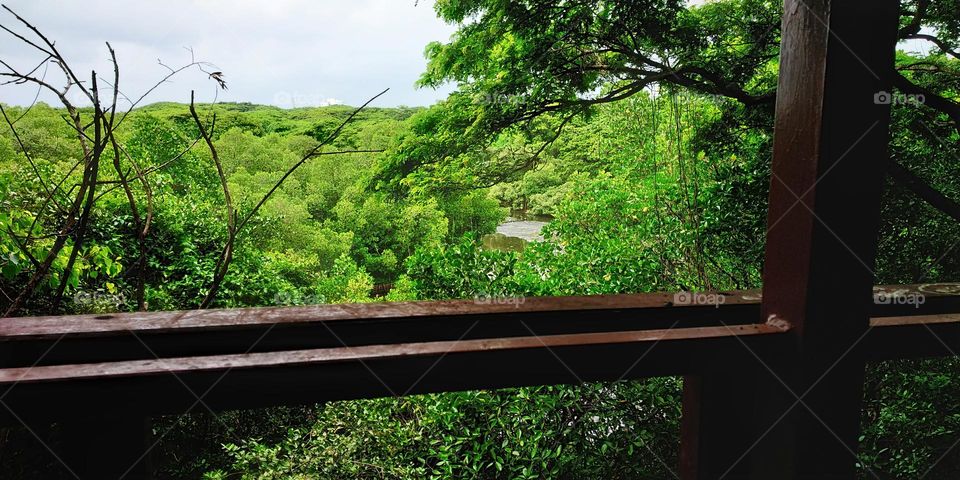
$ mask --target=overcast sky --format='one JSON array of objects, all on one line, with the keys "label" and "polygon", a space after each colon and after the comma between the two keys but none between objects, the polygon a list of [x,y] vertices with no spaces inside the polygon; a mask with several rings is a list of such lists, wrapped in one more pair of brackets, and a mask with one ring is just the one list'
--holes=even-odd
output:
[{"label": "overcast sky", "polygon": [[[431,0],[320,0],[8,0],[4,2],[38,27],[51,38],[79,74],[87,76],[92,68],[107,78],[113,77],[104,42],[109,40],[116,50],[121,67],[121,88],[129,97],[137,98],[168,71],[157,63],[158,59],[173,68],[190,62],[190,54],[184,47],[192,47],[197,59],[212,62],[225,76],[230,90],[220,93],[218,101],[243,101],[287,107],[343,103],[356,106],[388,86],[392,90],[374,104],[379,106],[430,105],[445,97],[453,87],[417,89],[413,85],[427,63],[422,55],[427,42],[447,40],[456,28],[436,18]],[[190,89],[197,89],[199,102],[213,101],[216,88],[206,75],[195,70],[180,75],[151,94],[144,103],[160,101],[188,102]],[[0,57],[23,71],[30,71],[43,57],[0,31]],[[30,86],[0,86],[0,102],[21,105],[32,103],[37,88]],[[26,31],[6,11],[0,11],[0,22],[21,32]],[[40,99],[52,104],[54,99],[47,94]],[[901,45],[909,50],[918,50],[919,45]],[[57,73],[52,68],[48,79],[53,80]],[[71,96],[81,104],[79,95]]]},{"label": "overcast sky", "polygon": [[[392,90],[376,102],[376,106],[430,105],[447,96],[452,86],[438,90],[414,88],[414,83],[425,67],[424,46],[433,40],[446,41],[456,28],[436,18],[432,0],[368,0],[168,0],[160,1],[120,0],[5,0],[5,4],[33,23],[53,41],[79,74],[95,68],[100,76],[113,78],[104,41],[111,41],[121,65],[121,89],[130,97],[138,96],[167,72],[156,60],[174,67],[190,62],[190,54],[183,47],[192,47],[198,60],[213,62],[225,75],[230,90],[219,93],[219,101],[245,101],[282,106],[313,106],[331,103],[358,104],[387,87]],[[188,102],[190,89],[196,89],[199,101],[213,100],[214,83],[197,71],[180,76],[148,97],[146,103],[161,101]],[[7,36],[0,40],[0,55],[25,72],[34,67],[43,58]],[[37,89],[24,86],[0,86],[0,102],[21,105],[32,101]],[[1,24],[25,31],[6,11],[0,12]],[[48,79],[58,78],[51,67]]]}]

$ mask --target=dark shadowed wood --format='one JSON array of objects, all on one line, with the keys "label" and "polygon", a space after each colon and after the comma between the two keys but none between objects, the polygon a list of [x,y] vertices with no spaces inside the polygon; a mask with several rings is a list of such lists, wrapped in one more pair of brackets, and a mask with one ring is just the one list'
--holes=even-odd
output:
[{"label": "dark shadowed wood", "polygon": [[859,346],[867,359],[875,361],[908,358],[956,356],[960,350],[960,314],[940,314],[913,316],[887,317],[871,319],[869,332]]},{"label": "dark shadowed wood", "polygon": [[152,457],[149,447],[152,443],[151,427],[148,419],[141,415],[123,415],[110,414],[101,416],[79,416],[59,424],[62,452],[59,456],[71,473],[64,478],[96,479],[117,479],[144,480],[153,478]]},{"label": "dark shadowed wood", "polygon": [[[900,5],[896,0],[785,0],[764,275],[762,317],[767,321],[783,321],[793,326],[794,346],[772,359],[759,357],[744,369],[770,372],[768,379],[753,373],[753,381],[745,383],[741,367],[726,375],[721,372],[706,376],[698,400],[687,402],[687,409],[700,408],[701,437],[696,448],[700,460],[695,478],[854,479],[864,367],[863,351],[856,347],[868,334],[880,209],[880,195],[887,163],[889,106],[873,101],[877,92],[890,92]],[[758,407],[753,412],[738,408],[735,416],[711,410],[711,405],[724,401]],[[731,453],[730,444],[748,447],[740,456]]]},{"label": "dark shadowed wood", "polygon": [[17,318],[0,322],[0,367],[7,367],[171,357],[383,344],[539,335],[746,324],[757,322],[757,292],[729,292],[722,311],[710,306],[672,305],[673,294],[656,294],[580,297],[521,298],[504,304],[463,301],[330,305],[114,315],[101,319],[96,316]]}]

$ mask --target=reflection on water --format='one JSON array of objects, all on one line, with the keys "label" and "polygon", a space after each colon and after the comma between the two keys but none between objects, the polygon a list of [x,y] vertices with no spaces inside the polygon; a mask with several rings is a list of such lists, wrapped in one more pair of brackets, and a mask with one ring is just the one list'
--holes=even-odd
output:
[{"label": "reflection on water", "polygon": [[[489,250],[512,251],[522,251],[526,243],[530,241],[543,241],[541,233],[543,228],[548,222],[539,220],[519,220],[512,218],[508,218],[506,222],[498,226],[496,233],[485,235],[482,238],[483,247]],[[549,220],[549,217],[545,217],[544,220]]]},{"label": "reflection on water", "polygon": [[509,236],[498,232],[498,233],[489,234],[482,236],[482,245],[485,250],[493,250],[518,252],[523,250],[527,241],[521,238]]}]

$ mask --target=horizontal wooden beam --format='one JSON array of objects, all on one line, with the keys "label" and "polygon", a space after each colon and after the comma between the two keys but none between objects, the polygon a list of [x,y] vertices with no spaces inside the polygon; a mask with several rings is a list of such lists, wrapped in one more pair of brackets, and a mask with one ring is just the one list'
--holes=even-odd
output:
[{"label": "horizontal wooden beam", "polygon": [[[192,411],[220,410],[445,391],[631,379],[654,376],[690,374],[720,368],[736,370],[745,365],[773,362],[793,343],[787,327],[779,325],[754,324],[726,326],[661,329],[392,344],[253,353],[0,369],[0,390],[6,410],[0,412],[0,425],[26,421],[43,423],[62,419],[115,413],[151,415]],[[952,355],[960,349],[960,314],[944,315],[883,317],[871,320],[871,329],[858,347],[875,360],[928,355]]]},{"label": "horizontal wooden beam", "polygon": [[[94,337],[134,331],[138,333],[180,333],[277,324],[290,325],[323,322],[333,325],[338,322],[408,319],[417,320],[451,316],[468,317],[501,316],[519,314],[608,313],[612,310],[646,310],[663,313],[669,310],[711,312],[694,301],[675,302],[678,298],[695,299],[683,293],[659,293],[542,297],[480,297],[476,299],[435,301],[339,304],[174,311],[19,317],[0,319],[0,341],[27,339],[57,338],[65,335]],[[924,297],[940,304],[947,299],[960,300],[960,283],[934,283],[926,284],[876,286],[874,291],[883,295],[873,316],[884,316],[882,312],[895,310],[898,305],[911,309],[921,308],[928,312],[930,305],[922,303],[918,306],[899,301],[895,297]],[[709,306],[723,307],[724,313],[737,306],[760,304],[760,290],[702,292],[702,296],[722,295],[722,304]]]},{"label": "horizontal wooden beam", "polygon": [[707,327],[539,336],[416,343],[407,343],[288,351],[173,358],[71,365],[59,365],[0,369],[0,386],[19,384],[105,379],[159,375],[185,375],[198,372],[221,371],[301,365],[372,361],[420,356],[438,356],[446,354],[484,352],[493,355],[501,351],[557,348],[575,346],[595,346],[625,344],[666,344],[677,341],[717,339],[786,333],[787,327],[762,324],[751,324],[726,327]]},{"label": "horizontal wooden beam", "polygon": [[[268,324],[283,324],[290,325],[320,322],[332,324],[359,319],[366,320],[424,319],[453,316],[474,316],[548,313],[559,314],[566,313],[603,312],[620,309],[644,310],[649,309],[659,310],[668,307],[685,310],[698,309],[696,304],[675,304],[675,293],[646,293],[630,295],[605,295],[550,297],[480,297],[476,299],[432,301],[337,304],[154,312],[22,317],[0,319],[0,340],[24,338],[54,338],[63,335],[95,336],[127,331],[142,333],[157,333],[217,330]],[[724,292],[723,305],[756,305],[759,301],[759,290]]]},{"label": "horizontal wooden beam", "polygon": [[772,356],[789,343],[786,327],[761,324],[574,334],[378,345],[161,359],[0,369],[0,394],[7,409],[0,409],[0,425],[24,421],[44,423],[61,419],[115,413],[150,415],[232,409],[433,392],[630,379],[681,374],[711,365],[751,361],[755,355]]},{"label": "horizontal wooden beam", "polygon": [[861,348],[868,360],[877,361],[911,358],[957,356],[960,352],[960,314],[938,314],[936,315],[904,316],[876,318],[871,319],[871,327],[863,341]]},{"label": "horizontal wooden beam", "polygon": [[[213,310],[15,318],[0,319],[0,368],[195,356],[387,344],[582,333],[615,332],[651,329],[704,327],[761,323],[758,290],[708,293],[699,299],[722,298],[722,305],[696,303],[696,298],[670,293],[568,297],[540,297],[421,302],[326,305]],[[879,303],[874,308],[873,317],[960,312],[960,284],[929,284],[877,287]],[[902,300],[923,298],[921,305]]]},{"label": "horizontal wooden beam", "polygon": [[0,319],[0,367],[86,363],[126,360],[371,345],[580,333],[613,332],[649,329],[749,324],[758,322],[757,292],[730,292],[724,295],[723,309],[708,305],[674,305],[674,294],[608,295],[577,297],[538,297],[507,299],[327,305],[171,312],[127,313],[122,314]]}]

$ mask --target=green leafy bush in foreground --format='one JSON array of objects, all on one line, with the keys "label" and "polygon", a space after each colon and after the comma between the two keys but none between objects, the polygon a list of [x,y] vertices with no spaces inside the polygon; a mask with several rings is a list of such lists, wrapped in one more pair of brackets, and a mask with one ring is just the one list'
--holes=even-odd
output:
[{"label": "green leafy bush in foreground", "polygon": [[423,395],[398,398],[335,402],[317,407],[316,422],[310,427],[291,429],[281,442],[271,443],[251,440],[239,445],[231,444],[225,447],[234,460],[233,476],[223,469],[206,474],[206,479],[304,479],[407,478],[616,479],[669,478],[676,462],[678,447],[680,381],[674,377],[645,381],[528,388]]}]

